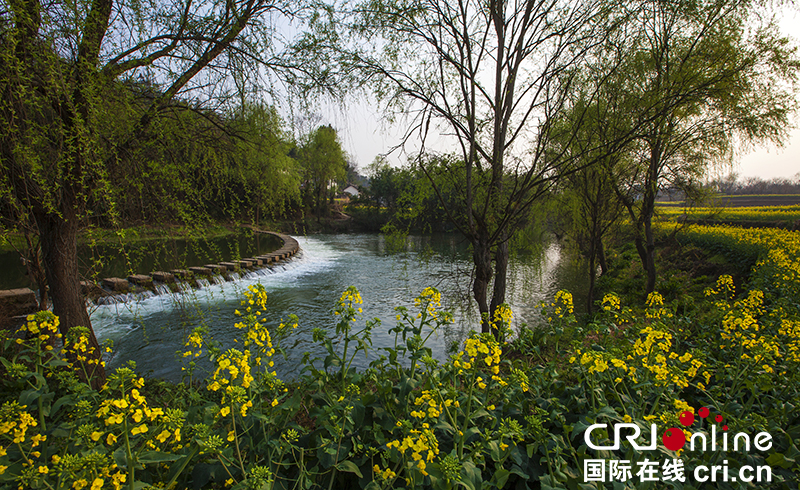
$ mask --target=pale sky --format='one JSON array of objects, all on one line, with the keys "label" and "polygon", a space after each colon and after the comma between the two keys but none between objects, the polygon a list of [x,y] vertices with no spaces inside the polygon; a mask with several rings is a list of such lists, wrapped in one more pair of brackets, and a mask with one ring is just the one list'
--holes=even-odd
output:
[{"label": "pale sky", "polygon": [[[366,172],[366,167],[380,154],[386,153],[400,141],[401,134],[398,128],[389,126],[367,103],[359,104],[350,103],[346,108],[326,110],[322,117],[338,130],[343,146],[357,164],[362,174]],[[733,163],[733,169],[741,178],[756,177],[767,179],[778,177],[792,177],[800,172],[800,129],[794,128],[784,147],[779,148],[772,145],[755,149],[738,157]],[[784,31],[796,40],[800,40],[800,15],[790,8],[785,11],[781,24]],[[406,157],[398,151],[389,156],[389,163],[398,166],[403,164]],[[800,123],[800,113],[793,118],[795,127]],[[728,173],[726,169],[719,173]]]},{"label": "pale sky", "polygon": [[[783,148],[769,147],[756,149],[748,154],[742,156],[738,165],[734,170],[743,177],[760,177],[764,179],[769,179],[777,177],[792,177],[800,172],[800,130],[796,126],[792,131],[789,139]],[[781,20],[781,26],[785,33],[793,37],[800,44],[800,17],[796,10],[787,8]],[[800,121],[800,115],[795,115],[795,127]]]}]

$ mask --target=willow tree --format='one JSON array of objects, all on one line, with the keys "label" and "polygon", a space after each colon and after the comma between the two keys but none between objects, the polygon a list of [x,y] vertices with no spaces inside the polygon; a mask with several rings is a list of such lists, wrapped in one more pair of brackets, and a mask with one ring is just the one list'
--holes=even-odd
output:
[{"label": "willow tree", "polygon": [[328,125],[318,127],[306,136],[299,150],[307,203],[313,203],[313,209],[318,218],[327,213],[329,208],[328,199],[330,197],[331,187],[338,180],[345,176],[347,164],[346,157],[335,129]]},{"label": "willow tree", "polygon": [[[275,16],[295,16],[304,6],[289,1],[239,0],[197,2],[192,0],[148,1],[79,0],[75,2],[48,2],[32,0],[0,0],[0,134],[0,196],[20,218],[34,224],[40,239],[44,267],[54,313],[60,317],[63,334],[76,326],[91,327],[79,281],[76,241],[80,227],[99,212],[113,219],[116,212],[113,198],[126,183],[111,180],[119,165],[143,165],[139,171],[127,174],[146,176],[145,162],[128,159],[152,126],[181,99],[187,110],[196,110],[210,100],[225,100],[228,74],[234,69],[249,75],[264,73],[262,60],[267,59],[272,73],[291,71],[298,63],[279,56],[273,44]],[[120,88],[151,80],[154,88],[131,102],[133,91]],[[297,70],[309,70],[308,64]]]},{"label": "willow tree", "polygon": [[610,27],[602,2],[591,0],[564,2],[553,0],[370,0],[358,5],[355,32],[370,39],[366,47],[354,53],[352,61],[365,73],[390,110],[400,111],[411,120],[404,141],[421,141],[420,163],[438,160],[424,157],[431,134],[435,134],[440,150],[458,152],[460,160],[449,169],[458,196],[440,196],[450,219],[472,244],[474,268],[472,291],[482,317],[482,330],[490,330],[490,316],[505,300],[510,236],[529,220],[528,210],[551,184],[557,167],[570,164],[570,160],[547,153],[553,122],[562,110],[573,79],[586,54],[604,38]]},{"label": "willow tree", "polygon": [[766,14],[760,3],[749,0],[708,0],[687,2],[682,0],[636,0],[620,4],[630,12],[631,31],[624,48],[625,62],[604,89],[621,102],[615,117],[630,119],[630,137],[623,151],[626,160],[634,162],[629,173],[616,174],[614,185],[617,195],[626,208],[635,233],[635,245],[647,277],[645,291],[652,292],[656,285],[655,244],[653,225],[656,198],[660,190],[701,178],[708,166],[730,158],[738,143],[771,140],[778,143],[786,136],[790,117],[797,105],[794,87],[799,67],[796,50],[786,38],[780,35],[773,18]]},{"label": "willow tree", "polygon": [[611,119],[616,115],[614,99],[602,96],[588,107],[582,105],[585,95],[578,92],[570,113],[559,123],[561,138],[554,138],[555,150],[572,155],[580,164],[567,168],[559,182],[559,201],[563,214],[569,219],[571,227],[566,231],[574,238],[578,247],[588,260],[588,283],[586,307],[589,314],[593,311],[598,264],[601,276],[608,271],[605,243],[610,234],[617,228],[624,209],[615,192],[615,187],[620,174],[627,175],[631,165],[625,153],[620,150],[632,135],[630,124]]}]

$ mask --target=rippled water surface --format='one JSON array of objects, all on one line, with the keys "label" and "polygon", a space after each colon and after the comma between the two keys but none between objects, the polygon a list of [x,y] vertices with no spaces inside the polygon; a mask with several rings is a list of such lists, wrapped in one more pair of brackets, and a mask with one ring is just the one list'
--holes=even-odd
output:
[{"label": "rippled water surface", "polygon": [[[287,342],[288,360],[276,359],[276,368],[280,376],[290,378],[299,374],[302,355],[308,351],[314,356],[323,356],[323,349],[310,340],[313,328],[334,329],[335,323],[331,310],[345,288],[353,284],[362,292],[364,318],[379,318],[383,325],[372,333],[373,349],[368,357],[360,356],[353,364],[363,368],[380,354],[377,348],[394,345],[394,337],[386,332],[395,325],[395,306],[413,307],[413,299],[427,286],[437,286],[444,294],[443,304],[455,312],[456,324],[451,328],[433,334],[427,344],[438,358],[446,358],[448,344],[461,341],[468,330],[478,327],[476,310],[469,298],[470,252],[462,237],[453,235],[408,237],[404,252],[388,253],[383,235],[357,234],[297,237],[302,251],[297,257],[279,266],[250,273],[237,281],[213,284],[183,293],[158,295],[143,300],[93,307],[92,323],[99,338],[114,340],[116,355],[109,365],[113,368],[133,359],[139,372],[174,380],[181,379],[181,364],[176,352],[183,349],[184,340],[195,326],[205,324],[214,338],[226,348],[235,346],[234,339],[239,331],[234,326],[237,320],[234,310],[240,306],[243,290],[255,283],[263,283],[268,293],[267,325],[274,327],[291,314],[299,316],[299,325]],[[558,289],[566,288],[578,293],[583,290],[583,272],[553,243],[543,245],[541,253],[515,256],[511,262],[507,300],[515,313],[515,324],[536,322],[538,301],[551,298]]]}]

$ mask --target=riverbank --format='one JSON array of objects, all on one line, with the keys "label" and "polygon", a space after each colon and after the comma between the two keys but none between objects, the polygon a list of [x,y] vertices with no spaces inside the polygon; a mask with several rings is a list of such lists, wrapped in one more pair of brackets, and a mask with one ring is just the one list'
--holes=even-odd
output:
[{"label": "riverbank", "polygon": [[[650,467],[650,473],[632,471],[625,481],[657,488],[702,488],[709,480],[709,468],[718,467],[714,488],[741,490],[753,484],[771,488],[789,488],[797,481],[800,422],[793,408],[800,402],[800,238],[796,232],[696,228],[678,236],[679,242],[733,257],[758,249],[755,265],[737,284],[727,273],[703,280],[712,284],[700,293],[687,289],[679,302],[657,293],[640,302],[607,291],[596,316],[579,322],[570,293],[557,291],[544,306],[546,324],[536,329],[523,329],[511,346],[488,336],[470,335],[448,359],[435,359],[426,343],[427,334],[447,328],[453,317],[441,309],[442,293],[414,281],[420,293],[395,302],[396,322],[365,322],[372,315],[364,300],[372,291],[349,288],[335,294],[327,329],[318,326],[307,349],[310,353],[295,364],[300,377],[289,384],[280,378],[273,367],[283,349],[298,342],[295,325],[304,323],[301,315],[268,327],[267,290],[255,284],[246,290],[238,311],[239,343],[221,350],[211,339],[211,330],[230,329],[230,325],[204,324],[187,333],[181,352],[186,383],[173,384],[141,379],[130,369],[117,371],[103,392],[95,393],[66,376],[34,377],[48,386],[26,397],[27,407],[9,406],[0,421],[41,419],[0,457],[5,481],[29,487],[51,483],[125,481],[203,488],[250,485],[380,489],[401,486],[417,488],[599,488],[601,463],[606,484],[619,479],[608,471],[609,460],[633,468]],[[30,322],[40,335],[21,342],[24,355],[34,356],[45,369],[57,369],[44,339],[54,320],[44,315]],[[613,430],[588,429],[594,424],[623,424],[639,428],[638,449],[626,442],[617,448],[590,448],[612,444]],[[23,394],[16,377],[2,377],[3,396],[16,401]],[[494,319],[499,332],[506,332],[514,313],[503,308]],[[372,348],[377,332],[389,330],[395,341],[383,349]],[[96,455],[78,465],[64,459],[69,455]],[[727,444],[739,443],[736,450],[721,451],[723,433],[730,433]],[[208,377],[196,370],[204,358],[212,366]],[[372,353],[368,366],[355,370],[354,363]],[[24,460],[35,470],[25,474]],[[47,448],[38,449],[45,434]]]}]

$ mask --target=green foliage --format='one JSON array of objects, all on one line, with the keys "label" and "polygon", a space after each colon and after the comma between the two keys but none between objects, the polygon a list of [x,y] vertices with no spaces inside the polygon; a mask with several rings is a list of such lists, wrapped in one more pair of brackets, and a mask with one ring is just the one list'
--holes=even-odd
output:
[{"label": "green foliage", "polygon": [[306,206],[319,216],[326,215],[329,209],[327,200],[332,199],[332,193],[331,185],[345,176],[346,172],[347,162],[336,132],[331,126],[320,126],[308,135],[298,150],[299,158],[302,171]]},{"label": "green foliage", "polygon": [[[734,472],[743,464],[771,466],[773,488],[790,488],[796,473],[800,425],[791,408],[800,403],[800,312],[797,307],[797,250],[783,248],[765,255],[753,272],[756,287],[737,296],[731,278],[725,275],[697,301],[698,308],[683,311],[653,292],[642,307],[628,307],[614,294],[605,295],[591,321],[577,322],[570,294],[562,290],[544,309],[545,324],[506,343],[491,334],[470,334],[456,354],[444,361],[435,359],[425,341],[453,319],[441,306],[441,293],[426,287],[409,307],[396,307],[395,345],[372,352],[371,335],[379,322],[362,318],[360,292],[348,287],[334,307],[332,329],[316,328],[313,339],[324,347],[323,358],[305,358],[302,377],[290,384],[277,378],[271,362],[291,336],[298,319],[291,318],[272,331],[265,327],[267,293],[261,285],[249,288],[238,312],[241,335],[237,347],[222,351],[202,328],[191,333],[181,354],[191,377],[194,359],[207,358],[213,367],[207,379],[176,385],[142,380],[131,367],[119,369],[99,392],[92,389],[73,374],[87,345],[80,335],[61,344],[55,315],[46,311],[30,317],[14,338],[3,339],[0,420],[0,488],[60,488],[176,486],[180,488],[458,488],[616,488],[584,481],[583,463],[585,459],[683,460],[687,481],[652,483],[648,488],[697,488],[690,476],[697,465],[720,465],[723,458]],[[678,414],[705,406],[722,415],[734,431],[768,430],[774,440],[770,450],[730,454],[719,451],[670,451],[663,447],[642,454],[623,442],[621,449],[593,451],[584,442],[584,430],[593,423],[634,423],[648,434],[653,423],[659,433],[678,425]],[[503,305],[490,320],[494,329],[507,333],[512,311]],[[748,489],[746,481],[715,481],[717,489]],[[352,369],[354,358],[373,355],[368,370]],[[686,430],[709,437],[709,424],[695,424]],[[761,248],[777,248],[762,239]]]},{"label": "green foliage", "polygon": [[284,130],[284,123],[274,107],[258,104],[249,104],[237,111],[230,124],[238,137],[235,141],[235,146],[226,156],[229,162],[227,193],[236,196],[238,207],[257,225],[265,215],[275,220],[300,203],[300,168],[298,162],[288,156],[289,148],[289,139]]}]

